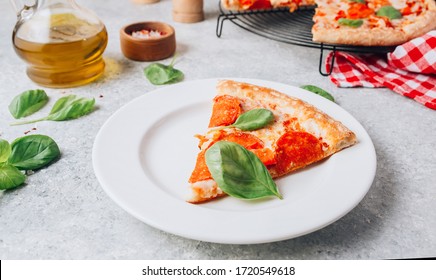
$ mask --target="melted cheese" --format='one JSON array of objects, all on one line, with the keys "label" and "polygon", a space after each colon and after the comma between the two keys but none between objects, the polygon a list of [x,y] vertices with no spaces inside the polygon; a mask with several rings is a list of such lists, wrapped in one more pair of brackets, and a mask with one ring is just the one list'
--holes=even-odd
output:
[{"label": "melted cheese", "polygon": [[216,197],[223,194],[222,190],[218,187],[215,181],[210,179],[211,180],[207,180],[201,181],[191,184],[191,188],[193,192],[193,196],[192,200],[195,201],[199,198],[202,200],[205,199],[215,198]]}]

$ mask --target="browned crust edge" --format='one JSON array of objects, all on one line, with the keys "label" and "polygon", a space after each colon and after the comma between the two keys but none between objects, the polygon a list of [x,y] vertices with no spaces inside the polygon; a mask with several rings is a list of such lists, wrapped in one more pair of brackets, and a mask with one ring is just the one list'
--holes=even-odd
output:
[{"label": "browned crust edge", "polygon": [[315,24],[312,29],[313,39],[314,42],[333,44],[360,45],[358,46],[393,46],[401,44],[407,41],[407,37],[405,33],[400,30],[375,28],[377,29],[365,30],[356,28],[346,27],[337,29],[323,28],[319,28],[315,22]]}]

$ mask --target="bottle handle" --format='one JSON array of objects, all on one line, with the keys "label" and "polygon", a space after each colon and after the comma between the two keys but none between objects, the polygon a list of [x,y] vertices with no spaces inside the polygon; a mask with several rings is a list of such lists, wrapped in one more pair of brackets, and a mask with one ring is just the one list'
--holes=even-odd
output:
[{"label": "bottle handle", "polygon": [[35,8],[37,7],[38,3],[39,0],[10,0],[10,2],[12,5],[16,13],[19,18],[26,16],[24,15],[28,16],[29,14],[33,14]]}]

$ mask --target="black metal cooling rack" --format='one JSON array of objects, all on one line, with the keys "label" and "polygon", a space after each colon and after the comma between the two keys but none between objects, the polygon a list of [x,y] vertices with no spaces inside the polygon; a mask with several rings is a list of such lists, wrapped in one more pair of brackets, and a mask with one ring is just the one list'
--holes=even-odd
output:
[{"label": "black metal cooling rack", "polygon": [[[216,34],[218,38],[222,36],[224,22],[227,20],[248,31],[263,37],[285,43],[306,47],[320,49],[319,72],[322,76],[327,76],[331,74],[335,60],[336,51],[341,51],[357,53],[387,53],[392,51],[392,47],[367,47],[361,46],[339,45],[326,44],[313,42],[311,30],[313,23],[312,19],[315,11],[313,7],[301,7],[292,13],[287,8],[270,10],[236,11],[230,11],[223,8],[219,0],[220,15],[217,20]],[[323,64],[323,54],[325,50],[329,50],[333,52],[332,58],[330,62],[331,67],[328,73],[323,72],[322,68]]]}]

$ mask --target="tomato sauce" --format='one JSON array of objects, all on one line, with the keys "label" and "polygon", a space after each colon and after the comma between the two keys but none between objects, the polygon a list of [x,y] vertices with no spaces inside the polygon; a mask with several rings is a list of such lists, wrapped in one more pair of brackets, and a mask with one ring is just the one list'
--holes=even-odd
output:
[{"label": "tomato sauce", "polygon": [[362,3],[351,3],[349,8],[347,11],[347,18],[352,19],[357,19],[368,18],[369,16],[374,14],[374,10],[370,8],[366,5]]},{"label": "tomato sauce", "polygon": [[336,15],[335,20],[339,20],[341,18],[345,18],[347,17],[346,13],[342,10],[341,10],[337,13],[337,17]]}]

